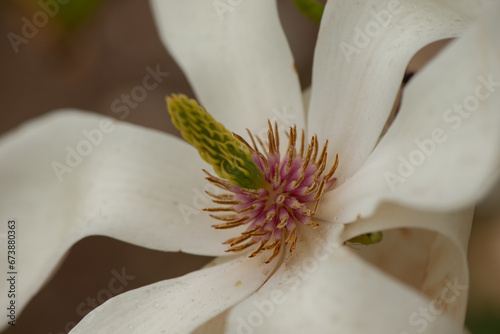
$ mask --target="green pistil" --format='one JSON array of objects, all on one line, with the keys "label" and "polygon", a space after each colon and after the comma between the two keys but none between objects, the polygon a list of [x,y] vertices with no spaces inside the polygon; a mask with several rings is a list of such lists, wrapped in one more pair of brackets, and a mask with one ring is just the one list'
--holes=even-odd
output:
[{"label": "green pistil", "polygon": [[222,124],[218,122],[201,106],[194,99],[190,99],[184,95],[180,94],[175,94],[166,98],[168,110],[172,118],[172,122],[180,131],[183,138],[196,148],[203,159],[212,166],[217,175],[242,188],[251,189],[256,189],[263,188],[266,183],[263,172],[255,163],[252,158],[249,148],[234,137],[232,133],[225,128]]}]

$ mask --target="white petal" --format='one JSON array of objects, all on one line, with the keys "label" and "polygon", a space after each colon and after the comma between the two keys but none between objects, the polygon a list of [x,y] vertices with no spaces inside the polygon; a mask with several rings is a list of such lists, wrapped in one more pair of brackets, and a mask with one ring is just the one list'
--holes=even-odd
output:
[{"label": "white petal", "polygon": [[290,49],[280,24],[275,1],[266,0],[236,1],[232,2],[205,0],[184,1],[168,0],[152,0],[153,10],[160,34],[168,49],[185,73],[204,107],[216,118],[232,131],[243,135],[246,127],[254,132],[266,134],[267,120],[277,121],[279,126],[285,128],[295,123],[300,127],[304,126],[303,108],[299,83]]},{"label": "white petal", "polygon": [[[234,235],[235,231],[219,231],[210,227],[215,222],[199,210],[210,201],[203,195],[205,183],[201,170],[203,163],[197,152],[179,139],[151,130],[116,121],[97,115],[74,112],[54,113],[31,122],[5,136],[0,142],[0,176],[2,183],[0,206],[1,234],[7,234],[7,220],[17,221],[16,237],[20,254],[15,268],[22,276],[22,284],[18,284],[19,311],[44,282],[68,249],[78,240],[89,235],[105,235],[142,246],[165,251],[181,251],[205,255],[223,255],[226,247],[221,242]],[[68,152],[84,152],[93,151],[71,167],[67,165]],[[60,181],[52,165],[55,161],[71,171],[60,175]],[[6,291],[7,280],[0,280],[1,291]],[[2,259],[2,267],[7,268],[5,255]]]},{"label": "white petal", "polygon": [[216,266],[194,272],[182,277],[157,283],[127,292],[109,300],[86,316],[70,333],[74,334],[87,333],[189,333],[197,327],[248,296],[259,288],[278,265],[277,261],[273,264],[265,264],[266,257],[261,255],[255,258],[250,259],[245,256]]},{"label": "white petal", "polygon": [[[257,293],[234,308],[230,311],[226,332],[279,333],[358,333],[362,334],[411,333],[425,328],[425,333],[457,333],[461,331],[467,294],[464,290],[468,284],[464,248],[454,242],[455,235],[463,235],[458,230],[470,228],[471,216],[470,211],[449,215],[436,215],[425,213],[406,212],[402,209],[388,208],[376,213],[376,220],[367,220],[365,225],[377,229],[417,225],[424,217],[426,221],[420,228],[432,227],[442,223],[448,226],[443,235],[437,234],[429,243],[430,247],[426,250],[427,260],[412,268],[409,264],[399,263],[407,266],[412,273],[420,278],[415,289],[388,275],[363,260],[349,248],[338,244],[342,228],[331,224],[326,229],[330,235],[310,233],[308,242],[302,239],[294,252]],[[432,313],[438,301],[443,296],[449,301],[444,303],[447,311],[438,316]],[[399,238],[399,248],[409,247],[405,238]],[[427,320],[420,314],[421,310],[429,312],[433,320]],[[398,254],[386,254],[385,262],[390,262],[393,256]],[[450,292],[448,284],[454,285],[457,292]],[[358,224],[349,224],[353,227]]]},{"label": "white petal", "polygon": [[[393,201],[422,209],[451,210],[472,204],[493,185],[486,183],[500,166],[500,151],[498,147],[500,140],[500,95],[498,91],[500,76],[498,18],[492,14],[464,36],[453,43],[409,82],[404,94],[400,113],[378,146],[356,174],[344,184],[326,195],[317,216],[329,220],[336,215],[340,222],[350,222],[360,215],[364,217],[372,213],[382,201]],[[454,105],[465,105],[462,112],[453,112]],[[492,13],[498,12],[498,6]]]},{"label": "white petal", "polygon": [[[420,291],[431,299],[435,299],[448,281],[458,281],[462,285],[468,286],[467,251],[474,209],[470,207],[459,211],[442,213],[422,211],[406,208],[396,204],[382,204],[373,216],[345,226],[342,236],[342,240],[347,240],[355,236],[376,231],[385,231],[383,241],[377,244],[366,247],[360,246],[360,253],[380,268]],[[457,295],[451,306],[447,304],[447,313],[459,323],[463,323],[467,299],[467,293]]]},{"label": "white petal", "polygon": [[329,152],[335,154],[339,153],[340,161],[338,172],[343,183],[345,177],[350,177],[366,159],[374,147],[391,111],[407,65],[412,56],[422,47],[437,40],[456,36],[468,27],[478,10],[479,5],[446,0],[438,1],[421,1],[407,0],[378,2],[369,0],[361,1],[328,1],[321,25],[314,61],[311,104],[308,115],[308,130],[330,141]]}]

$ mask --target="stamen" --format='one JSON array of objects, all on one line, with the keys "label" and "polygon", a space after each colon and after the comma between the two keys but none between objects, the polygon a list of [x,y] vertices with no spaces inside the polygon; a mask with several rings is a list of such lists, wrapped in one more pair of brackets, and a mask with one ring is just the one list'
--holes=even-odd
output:
[{"label": "stamen", "polygon": [[323,146],[322,152],[321,152],[319,160],[317,164],[317,165],[321,165],[323,162],[323,161],[327,159],[327,153],[326,153],[328,145],[328,140],[326,140],[324,145]]},{"label": "stamen", "polygon": [[266,241],[262,241],[257,250],[252,253],[249,257],[249,258],[253,258],[254,257],[262,251],[264,247],[267,242],[267,239]]},{"label": "stamen", "polygon": [[287,150],[288,154],[288,161],[285,170],[288,173],[290,171],[295,153],[296,133],[296,129],[295,125],[292,129],[291,127],[290,130],[289,145]]},{"label": "stamen", "polygon": [[203,211],[212,212],[236,212],[234,208],[232,207],[227,208],[223,207],[215,207],[213,208],[204,208]]},{"label": "stamen", "polygon": [[265,263],[270,263],[279,253],[281,249],[281,244],[282,246],[281,242],[279,243],[274,247],[274,251],[271,257],[266,260]]},{"label": "stamen", "polygon": [[250,217],[246,216],[239,219],[233,221],[229,221],[229,222],[223,224],[213,225],[214,228],[219,229],[223,229],[230,228],[242,225],[242,224],[246,224],[249,218]]},{"label": "stamen", "polygon": [[278,229],[282,229],[287,225],[289,218],[289,216],[287,215],[285,216],[284,217],[280,219],[280,223],[278,224],[276,228]]},{"label": "stamen", "polygon": [[254,151],[254,150],[242,137],[237,134],[233,132],[234,133],[232,133],[235,138],[236,138],[246,146],[251,150],[249,151]]},{"label": "stamen", "polygon": [[237,211],[237,213],[242,213],[254,210],[257,208],[257,205],[252,205],[250,206],[249,206],[241,210]]},{"label": "stamen", "polygon": [[246,220],[241,220],[243,221],[225,223],[225,224],[212,225],[213,228],[218,229],[228,229],[236,227],[243,225],[247,223]]},{"label": "stamen", "polygon": [[259,194],[260,188],[259,190],[245,189],[239,189],[245,194],[247,194],[253,196],[258,196]]},{"label": "stamen", "polygon": [[312,139],[310,144],[309,144],[305,159],[304,160],[303,164],[301,168],[302,171],[305,171],[309,164],[313,150],[314,150],[314,142]]},{"label": "stamen", "polygon": [[250,236],[252,235],[241,235],[241,236],[234,238],[229,239],[223,244],[229,244],[230,246],[234,246],[241,243],[242,242],[247,240],[252,237]]},{"label": "stamen", "polygon": [[290,250],[288,251],[292,252],[296,247],[297,239],[297,237],[296,234],[292,241],[290,246]]},{"label": "stamen", "polygon": [[310,194],[318,188],[318,184],[317,183],[313,183],[304,193],[305,195],[309,195]]},{"label": "stamen", "polygon": [[257,146],[253,136],[249,129],[247,128],[246,130],[250,138],[253,145],[253,149],[255,152],[259,152],[260,153]]},{"label": "stamen", "polygon": [[273,179],[273,184],[276,186],[278,186],[280,182],[281,177],[280,176],[279,166],[277,163],[275,166],[275,173]]},{"label": "stamen", "polygon": [[266,218],[265,217],[264,222],[265,224],[270,222],[270,221],[274,219],[275,215],[275,212],[271,211],[269,213],[268,211]]},{"label": "stamen", "polygon": [[213,199],[212,202],[218,204],[235,205],[242,204],[242,202],[237,200],[233,200],[219,199]]},{"label": "stamen", "polygon": [[226,193],[218,194],[206,191],[207,195],[212,198],[212,202],[221,206],[203,209],[210,212],[210,216],[223,222],[212,226],[217,229],[227,229],[247,225],[246,230],[236,237],[226,240],[225,244],[231,246],[226,252],[239,252],[257,245],[250,253],[248,257],[254,257],[262,252],[273,251],[266,262],[268,263],[277,257],[286,245],[292,252],[297,246],[297,231],[296,224],[300,223],[311,228],[319,227],[313,218],[318,208],[322,196],[332,185],[335,179],[331,179],[338,165],[338,154],[334,163],[326,175],[328,141],[320,148],[317,136],[312,137],[305,152],[305,131],[301,130],[300,147],[297,151],[297,126],[289,127],[287,150],[283,160],[280,159],[279,152],[280,141],[277,123],[273,125],[268,121],[267,145],[263,144],[262,138],[254,136],[248,129],[249,142],[236,134],[232,136],[250,151],[256,164],[263,171],[267,186],[257,189],[250,189],[237,186],[226,180],[214,176],[205,170],[206,179],[214,185],[226,191]]},{"label": "stamen", "polygon": [[332,177],[336,170],[338,166],[339,161],[338,157],[338,153],[336,156],[336,158],[334,164],[329,172],[325,177],[325,179],[329,180]]},{"label": "stamen", "polygon": [[264,236],[268,234],[273,231],[267,230],[266,231],[256,232],[251,233],[251,236],[255,237],[259,237]]},{"label": "stamen", "polygon": [[276,204],[282,204],[286,198],[283,194],[281,194],[277,196],[276,199]]},{"label": "stamen", "polygon": [[258,242],[256,241],[251,241],[247,243],[239,246],[232,247],[229,249],[225,251],[227,252],[239,252],[247,248],[256,244]]},{"label": "stamen", "polygon": [[266,147],[262,141],[259,137],[257,137],[257,141],[258,141],[263,151],[266,156],[269,156],[269,152]]},{"label": "stamen", "polygon": [[265,247],[264,246],[264,250],[268,250],[272,249],[276,247],[280,241],[280,239],[275,239],[275,241],[274,242],[270,244]]},{"label": "stamen", "polygon": [[298,179],[292,183],[292,187],[294,187],[291,189],[295,189],[301,184],[305,177],[305,170],[300,169],[302,170],[300,170],[301,173]]},{"label": "stamen", "polygon": [[298,155],[299,156],[302,158],[303,158],[304,147],[305,141],[305,133],[303,129],[302,128],[301,135],[301,142],[300,149]]},{"label": "stamen", "polygon": [[317,200],[323,195],[324,189],[326,182],[326,180],[323,180],[320,184],[319,189],[318,189],[314,198],[316,200]]},{"label": "stamen", "polygon": [[261,225],[257,225],[257,226],[250,230],[248,230],[244,232],[242,232],[243,235],[247,235],[246,234],[250,235],[254,232],[258,230],[262,227]]},{"label": "stamen", "polygon": [[234,195],[232,194],[215,194],[208,191],[205,191],[206,194],[216,199],[225,200],[229,200],[234,199]]},{"label": "stamen", "polygon": [[313,154],[311,160],[313,164],[315,164],[319,146],[317,137],[315,134],[313,137],[314,142],[313,143],[314,149]]},{"label": "stamen", "polygon": [[211,214],[210,213],[210,217],[211,217],[218,220],[225,221],[233,221],[237,220],[239,216],[238,215],[234,215],[218,216]]},{"label": "stamen", "polygon": [[315,222],[312,220],[306,224],[305,225],[310,227],[314,229],[318,227],[319,225]]},{"label": "stamen", "polygon": [[[326,167],[326,159],[321,159],[321,164],[316,172],[315,171],[314,178],[315,182],[317,182],[324,171]],[[326,154],[325,152],[325,156],[326,158]]]},{"label": "stamen", "polygon": [[286,243],[290,242],[291,239],[295,237],[296,232],[296,228],[294,227],[291,232],[288,236],[286,240],[285,241]]},{"label": "stamen", "polygon": [[202,169],[203,172],[209,176],[205,179],[220,187],[223,189],[227,190],[231,190],[231,183],[225,180],[212,176],[209,172],[204,169]]},{"label": "stamen", "polygon": [[315,195],[314,199],[316,200],[313,211],[313,216],[316,213],[319,206],[319,203],[325,189],[326,180],[324,179],[323,179],[318,190]]},{"label": "stamen", "polygon": [[280,145],[279,136],[277,124],[277,122],[275,122],[274,125],[275,142],[276,146],[276,151],[278,154],[280,153],[279,148]]}]

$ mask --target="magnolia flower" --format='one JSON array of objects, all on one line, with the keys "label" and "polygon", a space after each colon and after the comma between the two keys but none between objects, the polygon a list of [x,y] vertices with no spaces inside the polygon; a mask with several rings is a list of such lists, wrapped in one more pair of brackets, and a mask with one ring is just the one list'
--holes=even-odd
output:
[{"label": "magnolia flower", "polygon": [[[311,97],[305,113],[293,60],[280,25],[274,1],[262,0],[225,3],[203,0],[181,1],[154,0],[153,8],[162,38],[192,84],[201,105],[230,130],[244,137],[246,127],[257,136],[266,131],[268,119],[277,123],[282,139],[290,124],[323,141],[328,140],[328,157],[340,156],[334,188],[324,193],[314,218],[319,228],[297,225],[297,243],[291,253],[289,244],[270,264],[264,251],[249,259],[252,250],[229,257],[223,241],[239,236],[245,226],[222,230],[211,228],[217,222],[207,214],[193,208],[193,189],[204,191],[207,184],[202,168],[208,168],[192,147],[177,138],[122,122],[110,122],[95,115],[67,110],[40,118],[5,136],[0,143],[2,189],[1,221],[18,220],[17,233],[24,256],[16,269],[22,277],[17,286],[16,313],[35,294],[73,243],[89,235],[105,235],[152,249],[218,256],[210,266],[181,277],[149,285],[114,297],[87,315],[71,333],[305,333],[457,333],[462,331],[468,284],[466,250],[474,202],[489,189],[485,183],[499,165],[500,95],[498,91],[500,75],[498,24],[493,14],[500,6],[468,1],[329,1],[324,12],[315,53]],[[399,114],[384,136],[379,139],[392,107],[408,61],[421,48],[434,40],[461,36],[411,80],[405,91]],[[384,241],[360,251],[343,245],[346,240],[375,231],[384,231]],[[1,281],[2,291],[9,290],[8,281]]]}]

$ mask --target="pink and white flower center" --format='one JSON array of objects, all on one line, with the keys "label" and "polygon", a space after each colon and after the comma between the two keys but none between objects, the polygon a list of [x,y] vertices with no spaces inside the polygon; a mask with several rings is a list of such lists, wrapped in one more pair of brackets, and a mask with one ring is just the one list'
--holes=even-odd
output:
[{"label": "pink and white flower center", "polygon": [[332,177],[338,164],[338,155],[328,173],[324,174],[327,162],[327,141],[320,152],[317,137],[312,138],[306,149],[304,143],[304,132],[302,131],[300,147],[297,151],[296,145],[297,133],[296,128],[290,128],[288,150],[282,159],[279,149],[279,138],[276,123],[274,129],[269,125],[267,146],[257,137],[261,150],[250,132],[252,146],[239,136],[236,137],[251,149],[253,160],[264,173],[267,186],[259,189],[247,189],[241,188],[227,181],[214,176],[205,171],[208,175],[207,180],[226,191],[223,195],[207,192],[213,199],[214,203],[224,206],[204,209],[215,213],[210,216],[224,222],[213,226],[218,229],[225,229],[243,225],[247,225],[246,230],[239,236],[225,241],[230,247],[227,252],[239,252],[257,244],[257,248],[248,257],[253,257],[263,251],[273,251],[267,262],[272,261],[279,253],[281,248],[288,244],[291,252],[296,247],[297,237],[297,224],[302,224],[314,228],[318,226],[313,219],[324,191],[328,190],[336,180]]}]

